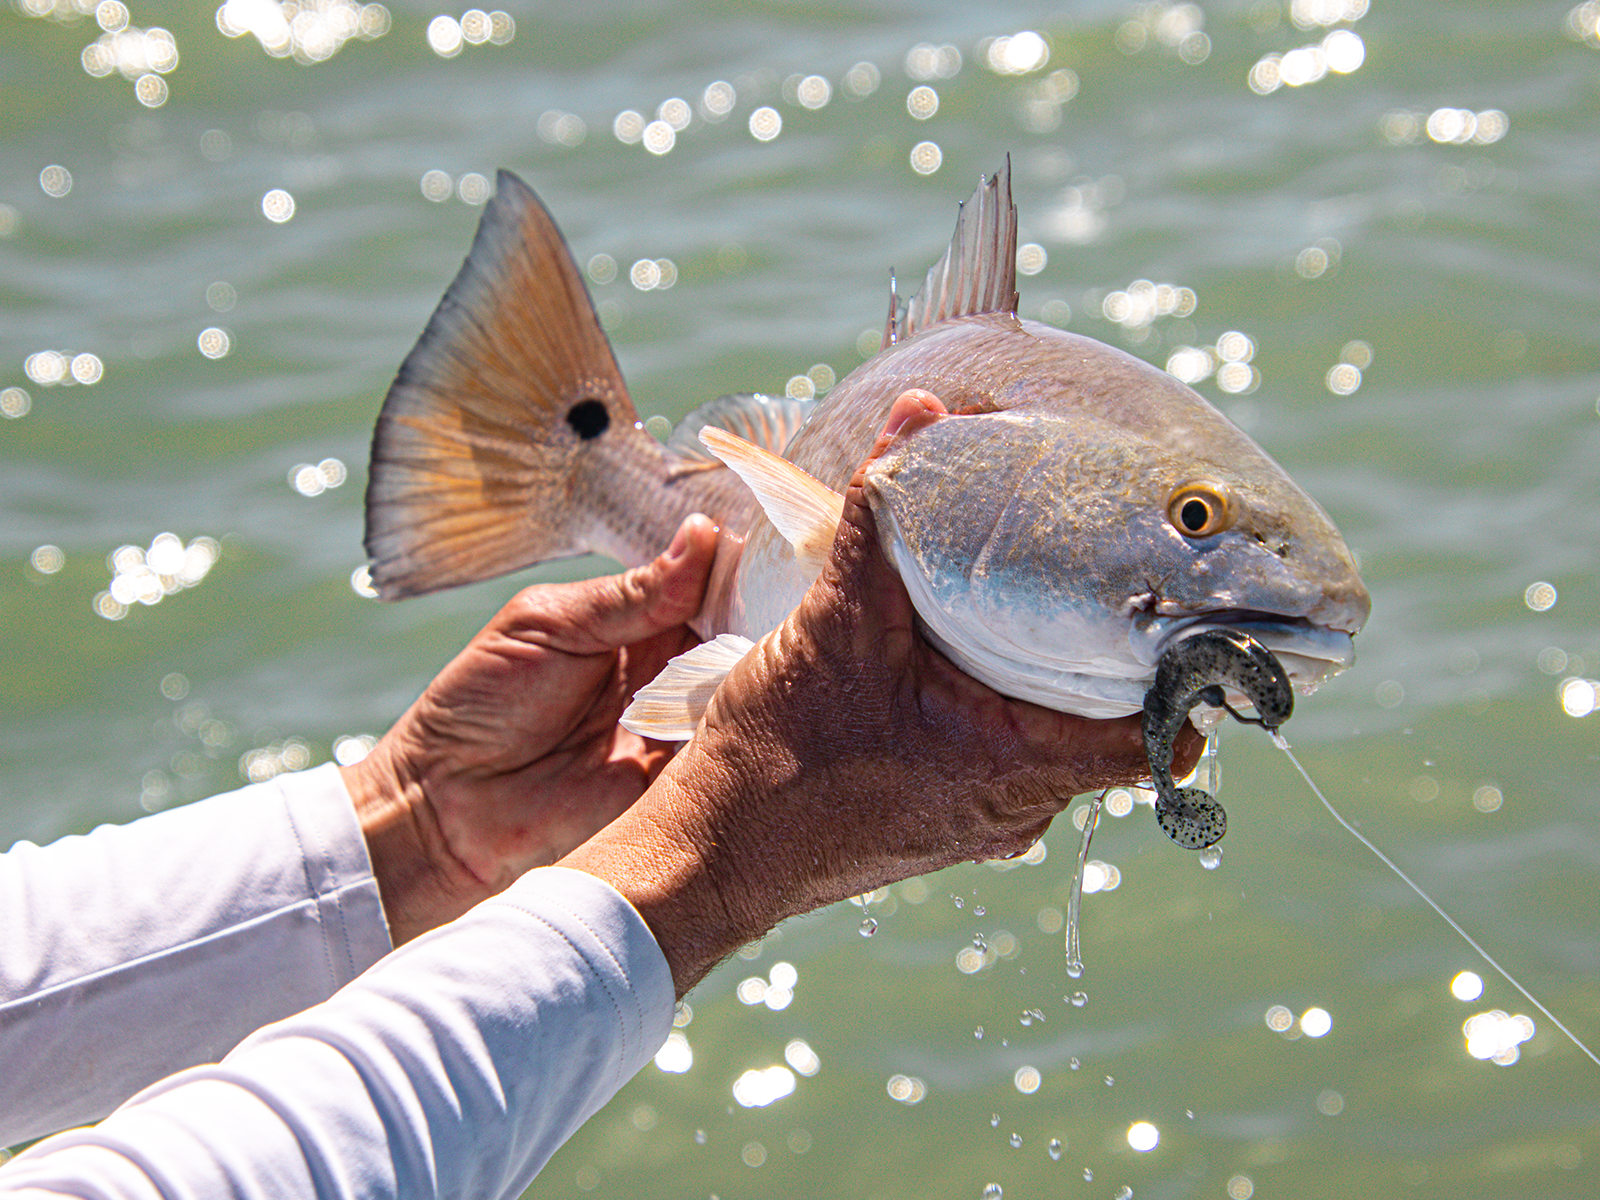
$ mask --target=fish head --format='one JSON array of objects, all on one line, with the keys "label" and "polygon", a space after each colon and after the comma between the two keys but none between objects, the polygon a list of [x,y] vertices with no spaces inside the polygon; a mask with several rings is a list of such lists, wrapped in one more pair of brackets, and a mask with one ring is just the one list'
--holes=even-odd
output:
[{"label": "fish head", "polygon": [[1222,625],[1247,630],[1276,654],[1300,691],[1309,691],[1353,661],[1353,637],[1367,617],[1371,601],[1334,522],[1254,442],[1178,381],[1152,370],[1137,377],[1148,393],[1127,411],[1040,386],[1034,402],[944,417],[896,441],[870,466],[866,481],[884,549],[900,571],[931,641],[965,669],[1007,695],[1096,718],[1138,712],[1162,652],[1176,640]]}]

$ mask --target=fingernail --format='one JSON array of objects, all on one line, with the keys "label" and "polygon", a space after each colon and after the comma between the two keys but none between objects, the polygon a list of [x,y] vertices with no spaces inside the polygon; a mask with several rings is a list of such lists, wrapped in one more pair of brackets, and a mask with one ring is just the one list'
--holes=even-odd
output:
[{"label": "fingernail", "polygon": [[686,550],[688,545],[687,523],[681,523],[665,555],[666,559],[670,562],[675,562],[682,557]]}]

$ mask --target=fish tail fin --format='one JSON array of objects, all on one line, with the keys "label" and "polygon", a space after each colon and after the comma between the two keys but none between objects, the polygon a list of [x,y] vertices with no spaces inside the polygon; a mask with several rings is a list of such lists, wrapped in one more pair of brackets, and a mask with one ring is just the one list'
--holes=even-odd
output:
[{"label": "fish tail fin", "polygon": [[501,170],[495,195],[484,211],[471,251],[388,391],[374,434],[366,506],[366,540],[373,586],[389,600],[493,577],[537,562],[594,551],[632,560],[655,552],[659,531],[619,530],[616,509],[627,499],[639,510],[653,507],[638,500],[660,487],[669,467],[656,441],[638,428],[635,410],[580,273],[556,225],[533,191],[512,173]]},{"label": "fish tail fin", "polygon": [[908,302],[902,315],[892,313],[884,337],[884,347],[913,336],[931,326],[956,317],[993,312],[1016,314],[1018,302],[1016,279],[1017,215],[1012,197],[1010,159],[1008,154],[999,171],[979,184],[967,202],[961,206],[954,235],[943,257],[929,269],[920,291]]},{"label": "fish tail fin", "polygon": [[638,691],[619,721],[624,727],[640,736],[665,741],[683,741],[692,736],[719,684],[753,646],[752,641],[737,635],[725,633],[672,659],[653,681]]}]

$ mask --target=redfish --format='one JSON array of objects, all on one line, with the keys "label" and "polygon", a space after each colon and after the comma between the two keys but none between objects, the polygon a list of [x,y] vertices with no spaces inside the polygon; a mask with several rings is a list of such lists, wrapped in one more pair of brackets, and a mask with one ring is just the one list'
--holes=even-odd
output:
[{"label": "redfish", "polygon": [[1335,523],[1260,447],[1200,396],[1165,372],[1102,342],[1017,316],[1016,227],[1008,163],[962,206],[953,240],[909,304],[892,303],[881,350],[815,403],[753,394],[720,397],[690,414],[663,445],[643,429],[576,265],[552,219],[526,184],[503,170],[469,255],[389,391],[375,430],[366,512],[372,583],[386,600],[471,582],[553,558],[597,551],[631,566],[659,554],[687,513],[706,512],[724,532],[698,631],[712,641],[661,677],[629,714],[633,727],[660,737],[686,737],[725,666],[791,611],[817,573],[847,480],[873,444],[896,397],[913,388],[933,393],[947,413],[896,442],[871,465],[866,484],[885,550],[906,584],[928,638],[961,668],[1006,695],[1098,719],[1139,712],[1164,650],[1204,630],[1240,630],[1270,650],[1302,693],[1349,665],[1371,601]]}]

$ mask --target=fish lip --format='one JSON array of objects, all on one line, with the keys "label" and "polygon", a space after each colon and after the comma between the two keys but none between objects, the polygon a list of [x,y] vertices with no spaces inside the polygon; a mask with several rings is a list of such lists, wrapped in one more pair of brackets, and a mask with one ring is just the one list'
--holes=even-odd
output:
[{"label": "fish lip", "polygon": [[1291,661],[1285,664],[1296,683],[1316,683],[1351,666],[1355,659],[1353,633],[1298,617],[1250,610],[1232,610],[1175,617],[1153,617],[1142,623],[1129,637],[1136,655],[1153,667],[1165,652],[1179,642],[1211,629],[1233,629],[1252,635],[1270,651],[1317,664],[1314,679],[1296,677],[1308,675]]}]

